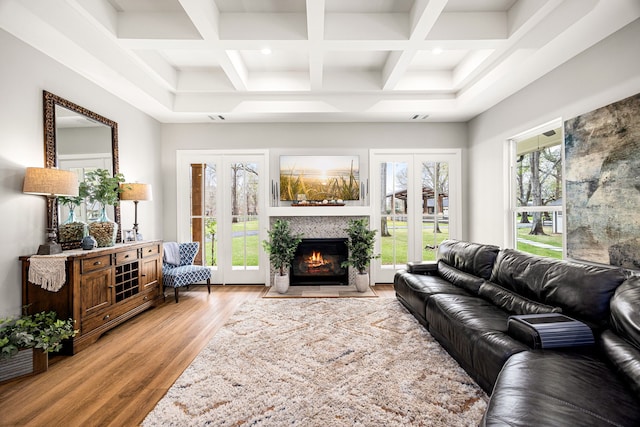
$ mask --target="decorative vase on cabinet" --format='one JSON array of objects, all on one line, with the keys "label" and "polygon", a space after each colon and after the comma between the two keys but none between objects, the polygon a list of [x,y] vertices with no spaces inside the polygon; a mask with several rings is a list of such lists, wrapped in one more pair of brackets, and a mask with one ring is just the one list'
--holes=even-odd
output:
[{"label": "decorative vase on cabinet", "polygon": [[102,205],[100,217],[96,221],[89,224],[89,234],[96,239],[98,247],[110,247],[115,245],[118,229],[118,224],[108,218],[106,211],[106,207]]}]

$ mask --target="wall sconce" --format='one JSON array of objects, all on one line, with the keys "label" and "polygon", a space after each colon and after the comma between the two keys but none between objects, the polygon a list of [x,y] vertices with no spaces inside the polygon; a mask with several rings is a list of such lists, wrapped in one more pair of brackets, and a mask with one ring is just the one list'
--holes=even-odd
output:
[{"label": "wall sconce", "polygon": [[48,255],[62,253],[62,248],[56,241],[56,231],[53,227],[52,222],[57,196],[67,196],[74,197],[79,195],[79,189],[77,176],[74,172],[52,168],[46,168],[28,167],[25,174],[23,192],[29,194],[43,195],[47,197],[48,220],[47,229],[47,242],[39,246],[37,255]]},{"label": "wall sconce", "polygon": [[137,241],[138,237],[137,205],[139,201],[152,201],[152,187],[150,184],[134,183],[124,183],[120,184],[121,191],[120,196],[120,200],[134,201],[134,224],[133,228]]}]

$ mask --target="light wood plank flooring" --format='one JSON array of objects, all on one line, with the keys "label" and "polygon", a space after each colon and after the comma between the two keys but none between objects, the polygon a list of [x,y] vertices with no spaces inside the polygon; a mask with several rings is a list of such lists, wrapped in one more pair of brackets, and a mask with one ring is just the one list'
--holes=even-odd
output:
[{"label": "light wood plank flooring", "polygon": [[[243,302],[259,298],[267,289],[262,286],[213,286],[210,296],[204,286],[194,286],[187,290],[180,291],[180,304],[175,304],[172,293],[167,292],[166,303],[141,314],[103,335],[95,344],[73,356],[60,356],[50,359],[49,372],[0,385],[0,426],[135,426],[139,424],[201,350]],[[375,290],[380,297],[395,297],[392,285],[376,285]]]}]

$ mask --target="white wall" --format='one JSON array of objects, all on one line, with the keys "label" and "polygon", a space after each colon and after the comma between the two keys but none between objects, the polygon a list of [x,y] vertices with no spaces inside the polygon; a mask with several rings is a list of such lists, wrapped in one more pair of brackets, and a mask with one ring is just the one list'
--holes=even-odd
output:
[{"label": "white wall", "polygon": [[[0,316],[20,314],[21,304],[21,267],[17,257],[34,253],[45,238],[46,216],[45,197],[22,194],[22,189],[25,167],[30,166],[44,167],[44,153],[42,91],[46,90],[69,100],[117,122],[119,127],[120,169],[129,181],[138,181],[152,184],[154,189],[154,202],[140,202],[138,216],[145,239],[162,238],[162,175],[159,168],[160,154],[158,147],[160,139],[160,126],[158,122],[111,95],[102,89],[0,29],[0,50],[2,57],[0,72],[0,222],[2,228],[0,232]],[[133,204],[125,202],[121,209],[123,228],[131,228],[133,224]]]},{"label": "white wall", "polygon": [[[462,148],[463,166],[463,182],[466,182],[467,135],[466,124],[456,123],[410,123],[406,124],[388,123],[331,123],[261,124],[162,124],[162,168],[164,172],[165,203],[164,218],[164,235],[167,240],[176,238],[176,150],[200,149],[272,149],[271,155],[279,155],[289,150],[294,154],[299,154],[301,147],[316,150],[325,150],[325,154],[331,155],[342,150],[365,150],[375,148]],[[462,191],[463,212],[465,212],[466,193]],[[466,224],[463,224],[462,233],[466,237]]]},{"label": "white wall", "polygon": [[506,155],[504,141],[520,133],[557,118],[566,120],[640,92],[640,19],[622,29],[469,122],[469,151],[470,165],[468,187],[469,201],[469,240],[507,246],[505,235],[508,213],[505,201],[509,196],[505,193],[508,174],[505,169]]}]

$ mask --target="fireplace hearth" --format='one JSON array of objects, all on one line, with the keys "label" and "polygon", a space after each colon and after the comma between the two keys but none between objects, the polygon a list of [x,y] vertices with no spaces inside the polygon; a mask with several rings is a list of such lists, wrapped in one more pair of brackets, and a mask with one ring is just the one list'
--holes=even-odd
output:
[{"label": "fireplace hearth", "polygon": [[291,286],[300,285],[348,285],[349,281],[348,267],[341,267],[342,262],[346,260],[348,255],[347,238],[313,238],[311,239],[303,239],[299,245],[296,252],[291,266],[290,277],[290,282]]}]

